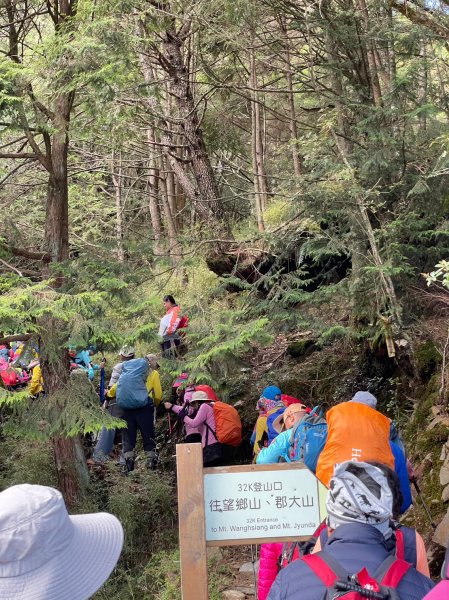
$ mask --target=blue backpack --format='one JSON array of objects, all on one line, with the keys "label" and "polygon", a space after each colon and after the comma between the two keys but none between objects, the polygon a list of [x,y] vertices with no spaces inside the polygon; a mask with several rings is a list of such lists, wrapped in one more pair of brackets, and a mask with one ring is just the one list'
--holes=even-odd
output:
[{"label": "blue backpack", "polygon": [[288,462],[298,461],[302,462],[315,474],[319,456],[327,440],[327,423],[323,416],[317,413],[317,406],[312,412],[304,417],[297,426],[293,429],[290,440],[290,445],[287,456]]},{"label": "blue backpack", "polygon": [[117,384],[116,396],[118,406],[123,409],[135,409],[145,407],[149,402],[149,395],[146,386],[146,382],[150,367],[146,358],[143,358],[124,361],[122,371]]}]

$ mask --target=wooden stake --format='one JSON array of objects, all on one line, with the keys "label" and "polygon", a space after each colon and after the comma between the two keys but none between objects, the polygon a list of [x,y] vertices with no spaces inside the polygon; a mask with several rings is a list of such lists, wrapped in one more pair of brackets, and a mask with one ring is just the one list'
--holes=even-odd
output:
[{"label": "wooden stake", "polygon": [[202,446],[199,442],[194,444],[180,444],[176,445],[178,498],[183,499],[178,508],[179,516],[179,536],[182,600],[208,600],[207,561],[206,549],[203,468]]}]

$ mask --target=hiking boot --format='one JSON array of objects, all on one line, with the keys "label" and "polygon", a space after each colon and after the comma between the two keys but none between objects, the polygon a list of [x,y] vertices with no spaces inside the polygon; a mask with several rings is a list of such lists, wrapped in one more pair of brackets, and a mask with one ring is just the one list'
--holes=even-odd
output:
[{"label": "hiking boot", "polygon": [[125,462],[124,467],[124,472],[126,475],[134,470],[135,460],[135,458],[133,452],[126,452],[124,458]]},{"label": "hiking boot", "polygon": [[148,451],[150,452],[146,452],[147,461],[147,465],[148,469],[153,470],[155,470],[157,466],[158,458],[157,453],[154,451]]},{"label": "hiking boot", "polygon": [[134,469],[134,458],[127,458],[125,462],[126,464],[126,469],[128,473],[133,471]]}]

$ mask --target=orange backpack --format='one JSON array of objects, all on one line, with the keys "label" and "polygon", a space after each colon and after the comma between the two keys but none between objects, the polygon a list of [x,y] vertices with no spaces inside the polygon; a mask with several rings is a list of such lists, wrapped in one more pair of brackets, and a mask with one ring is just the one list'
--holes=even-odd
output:
[{"label": "orange backpack", "polygon": [[216,428],[214,434],[220,443],[236,447],[242,442],[242,426],[239,414],[234,407],[221,401],[217,401],[212,404],[214,411],[214,415]]},{"label": "orange backpack", "polygon": [[357,402],[343,402],[333,407],[327,412],[326,419],[328,426],[328,436],[324,448],[319,457],[317,467],[316,476],[322,483],[328,486],[334,470],[334,465],[350,460],[362,462],[373,461],[385,464],[394,470],[394,458],[389,444],[390,424],[390,419],[371,407]]}]

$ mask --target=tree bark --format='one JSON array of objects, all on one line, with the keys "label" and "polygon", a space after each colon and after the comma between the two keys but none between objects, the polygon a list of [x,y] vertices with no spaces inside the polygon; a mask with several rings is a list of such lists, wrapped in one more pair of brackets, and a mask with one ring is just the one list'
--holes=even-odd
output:
[{"label": "tree bark", "polygon": [[160,170],[161,175],[160,184],[161,201],[165,218],[165,223],[168,236],[168,250],[171,262],[173,266],[176,266],[182,255],[182,248],[178,241],[175,221],[172,214],[169,199],[169,194],[168,187],[171,186],[171,179],[168,177],[169,173],[166,166],[166,158],[162,155],[160,158],[161,165]]},{"label": "tree bark", "polygon": [[[58,477],[58,485],[64,498],[66,505],[70,508],[76,507],[82,499],[89,481],[89,476],[81,440],[77,437],[72,438],[62,437],[56,437],[51,440],[53,453]],[[82,485],[79,484],[82,480]]]},{"label": "tree bark", "polygon": [[289,115],[289,124],[291,137],[293,166],[295,176],[299,178],[302,174],[302,159],[298,147],[298,138],[299,140],[294,98],[293,79],[292,75],[293,69],[291,59],[290,42],[287,25],[285,18],[279,17],[279,24],[283,38],[285,67],[283,69],[287,85],[287,92]]},{"label": "tree bark", "polygon": [[[421,65],[418,81],[418,105],[421,106],[425,105],[427,101],[428,77],[427,52],[426,44],[423,40],[420,52],[420,57],[423,59]],[[427,121],[426,117],[425,112],[421,112],[419,116],[420,128],[422,132],[426,131],[427,127]]]},{"label": "tree bark", "polygon": [[264,206],[266,205],[268,197],[265,170],[263,157],[264,153],[261,126],[261,122],[260,107],[257,90],[257,77],[254,47],[253,42],[249,55],[249,61],[251,97],[251,114],[252,136],[252,157],[255,203],[255,207],[256,219],[259,231],[263,232],[265,229],[263,214]]},{"label": "tree bark", "polygon": [[121,152],[119,152],[118,158],[116,163],[115,155],[113,151],[111,159],[111,175],[114,188],[115,196],[116,220],[115,228],[116,234],[117,261],[124,264],[125,259],[124,246],[123,248],[124,230],[123,207],[122,201],[123,179],[123,169]]},{"label": "tree bark", "polygon": [[[377,106],[382,106],[382,93],[380,85],[376,62],[374,43],[371,39],[363,39],[363,46],[366,52],[368,67],[369,77],[371,88],[371,92],[374,104]],[[370,22],[370,18],[365,0],[356,0],[356,10],[359,14],[358,19],[362,26],[362,31],[365,36],[369,32]]]},{"label": "tree bark", "polygon": [[[230,235],[229,225],[224,216],[223,206],[205,143],[199,120],[198,111],[191,89],[188,70],[185,66],[182,51],[183,43],[188,31],[188,24],[184,22],[184,30],[177,32],[174,18],[166,31],[162,43],[162,51],[159,56],[161,68],[169,75],[168,90],[174,101],[176,109],[174,116],[179,122],[188,147],[196,186],[188,185],[185,176],[179,181],[186,194],[192,201],[200,220],[214,231]],[[175,170],[177,177],[180,170],[179,164]]]},{"label": "tree bark", "polygon": [[[41,333],[39,338],[40,362],[46,392],[48,396],[56,395],[61,399],[61,392],[68,387],[70,374],[69,369],[69,359],[66,347],[67,339],[66,327],[64,323],[55,317],[48,316],[42,319],[40,326]],[[58,486],[68,507],[76,505],[82,498],[87,486],[89,479],[86,461],[81,445],[80,439],[76,437],[57,436],[51,439],[51,443],[58,477]],[[63,412],[64,406],[62,399],[57,402],[57,409]]]},{"label": "tree bark", "polygon": [[17,341],[28,341],[34,335],[32,334],[12,334],[14,335],[9,335],[1,337],[0,338],[0,344],[4,344]]},{"label": "tree bark", "polygon": [[148,182],[149,208],[154,238],[154,249],[155,255],[163,254],[163,235],[161,215],[158,199],[159,193],[159,180],[160,176],[157,164],[157,153],[155,145],[155,133],[153,129],[148,126],[147,133],[147,140],[149,152],[149,169]]}]

